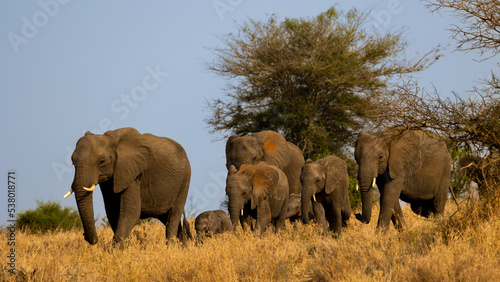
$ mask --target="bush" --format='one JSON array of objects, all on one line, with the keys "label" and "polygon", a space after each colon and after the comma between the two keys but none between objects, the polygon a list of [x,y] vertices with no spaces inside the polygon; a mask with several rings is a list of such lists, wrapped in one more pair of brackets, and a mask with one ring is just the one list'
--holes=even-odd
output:
[{"label": "bush", "polygon": [[78,212],[73,208],[66,207],[62,208],[60,204],[52,201],[44,202],[37,201],[37,208],[33,210],[27,210],[19,213],[17,217],[17,221],[19,228],[32,231],[33,232],[39,232],[44,233],[48,231],[78,229],[82,229],[82,224]]}]

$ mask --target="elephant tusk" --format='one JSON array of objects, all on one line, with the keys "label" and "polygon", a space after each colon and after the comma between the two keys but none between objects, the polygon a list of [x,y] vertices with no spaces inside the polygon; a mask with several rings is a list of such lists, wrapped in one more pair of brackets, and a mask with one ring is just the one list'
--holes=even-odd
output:
[{"label": "elephant tusk", "polygon": [[241,216],[243,216],[243,209],[241,209]]},{"label": "elephant tusk", "polygon": [[96,185],[94,184],[89,188],[83,187],[84,190],[91,192],[95,189]]},{"label": "elephant tusk", "polygon": [[64,198],[66,198],[70,196],[73,192],[73,189],[70,189],[64,196]]},{"label": "elephant tusk", "polygon": [[315,195],[313,193],[313,197],[312,195],[314,201],[316,201]]},{"label": "elephant tusk", "polygon": [[356,183],[356,189],[355,187],[356,191],[359,191],[359,185],[360,184]]},{"label": "elephant tusk", "polygon": [[372,187],[376,185],[376,178],[373,178],[373,180]]}]

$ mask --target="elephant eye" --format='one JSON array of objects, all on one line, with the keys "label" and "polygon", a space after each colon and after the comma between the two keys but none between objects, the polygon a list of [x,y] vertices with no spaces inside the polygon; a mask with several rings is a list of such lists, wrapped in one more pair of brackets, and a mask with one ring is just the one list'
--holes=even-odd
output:
[{"label": "elephant eye", "polygon": [[103,166],[105,164],[106,160],[104,159],[102,159],[98,161],[98,165],[101,166]]}]

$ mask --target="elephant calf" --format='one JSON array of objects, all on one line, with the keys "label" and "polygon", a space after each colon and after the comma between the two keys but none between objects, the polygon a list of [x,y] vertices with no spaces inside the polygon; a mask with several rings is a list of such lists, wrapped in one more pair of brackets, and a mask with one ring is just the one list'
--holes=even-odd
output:
[{"label": "elephant calf", "polygon": [[299,194],[290,194],[289,196],[287,210],[287,218],[291,219],[299,218],[300,220],[301,214],[301,195]]},{"label": "elephant calf", "polygon": [[261,162],[256,165],[242,165],[238,171],[234,166],[230,167],[229,174],[227,180],[226,193],[229,198],[229,212],[233,227],[239,226],[241,219],[246,220],[252,217],[256,219],[256,226],[261,235],[269,223],[273,221],[276,228],[284,228],[287,213],[289,190],[287,178],[283,171],[274,165],[270,165],[264,162]]},{"label": "elephant calf", "polygon": [[351,208],[348,193],[349,182],[346,162],[335,156],[329,156],[314,162],[308,160],[302,169],[301,180],[303,186],[302,193],[302,218],[304,223],[308,223],[311,212],[317,222],[323,226],[325,235],[328,231],[328,227],[327,222],[328,220],[330,230],[337,234],[341,233],[341,227],[346,225],[347,220],[351,217]]},{"label": "elephant calf", "polygon": [[195,228],[197,233],[198,239],[202,240],[204,237],[232,230],[232,224],[230,219],[228,215],[225,211],[221,210],[215,210],[213,211],[206,211],[197,216],[195,220]]}]

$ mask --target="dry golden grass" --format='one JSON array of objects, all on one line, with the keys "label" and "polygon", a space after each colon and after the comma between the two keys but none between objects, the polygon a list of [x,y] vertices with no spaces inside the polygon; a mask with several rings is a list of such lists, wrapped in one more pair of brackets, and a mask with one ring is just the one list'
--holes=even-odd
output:
[{"label": "dry golden grass", "polygon": [[[54,281],[251,281],[308,281],[340,280],[356,281],[500,281],[500,218],[498,205],[481,219],[473,220],[466,204],[457,213],[457,207],[449,202],[446,216],[442,219],[424,219],[413,214],[408,208],[404,208],[407,228],[400,234],[392,227],[384,234],[375,231],[376,219],[367,226],[352,218],[340,238],[322,237],[320,228],[314,225],[288,224],[286,230],[277,234],[268,231],[261,239],[250,232],[229,233],[205,240],[204,244],[198,245],[193,241],[186,244],[174,243],[166,246],[163,225],[151,223],[136,226],[126,248],[119,250],[111,245],[112,232],[108,227],[99,231],[100,242],[93,247],[84,241],[81,231],[59,232],[43,235],[17,233],[16,244],[18,276],[10,275],[3,266],[0,273],[1,280]],[[6,258],[8,249],[2,248],[1,257]],[[478,221],[474,225],[465,221]],[[378,214],[375,209],[374,218]]]}]

